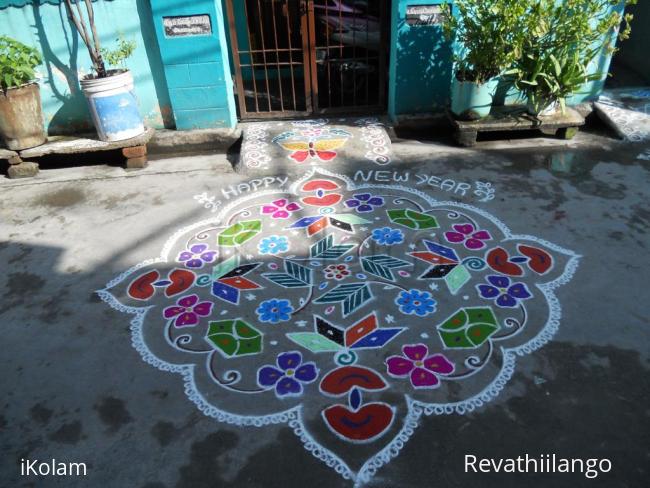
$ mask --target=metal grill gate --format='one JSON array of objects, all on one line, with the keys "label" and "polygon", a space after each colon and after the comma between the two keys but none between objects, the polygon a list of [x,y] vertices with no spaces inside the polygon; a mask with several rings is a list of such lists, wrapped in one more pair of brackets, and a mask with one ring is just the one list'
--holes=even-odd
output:
[{"label": "metal grill gate", "polygon": [[385,107],[385,63],[388,49],[387,36],[387,0],[226,0],[226,4],[235,73],[236,94],[241,119],[295,117],[329,113],[379,112]]}]

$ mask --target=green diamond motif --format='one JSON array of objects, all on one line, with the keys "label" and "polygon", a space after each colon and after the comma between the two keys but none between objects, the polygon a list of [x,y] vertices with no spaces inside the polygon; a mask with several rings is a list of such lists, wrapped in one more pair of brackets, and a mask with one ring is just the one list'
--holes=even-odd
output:
[{"label": "green diamond motif", "polygon": [[262,352],[262,333],[242,320],[240,319],[231,320],[213,321],[209,323],[209,328],[206,337],[207,341],[227,357],[253,355]]},{"label": "green diamond motif", "polygon": [[463,348],[475,348],[482,345],[495,333],[501,328],[491,307],[466,307],[460,309],[452,315],[436,328],[446,348],[456,349]]},{"label": "green diamond motif", "polygon": [[335,352],[341,350],[342,346],[335,342],[330,340],[319,334],[314,332],[300,332],[296,333],[288,333],[287,337],[294,342],[303,347],[315,353],[322,352]]},{"label": "green diamond motif", "polygon": [[407,227],[407,228],[419,230],[435,228],[439,227],[437,220],[432,216],[408,209],[395,209],[386,211],[392,223]]},{"label": "green diamond motif", "polygon": [[453,270],[446,275],[444,279],[451,294],[454,295],[471,279],[471,274],[464,265],[458,265],[453,268]]},{"label": "green diamond motif", "polygon": [[224,246],[237,246],[242,244],[251,239],[261,231],[262,225],[261,220],[252,220],[248,221],[244,221],[236,223],[227,228],[220,233],[218,237],[218,244]]}]

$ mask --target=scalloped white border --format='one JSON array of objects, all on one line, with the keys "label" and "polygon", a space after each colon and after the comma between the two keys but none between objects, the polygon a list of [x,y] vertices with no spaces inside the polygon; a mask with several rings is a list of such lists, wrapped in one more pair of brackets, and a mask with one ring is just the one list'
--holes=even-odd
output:
[{"label": "scalloped white border", "polygon": [[581,256],[571,251],[534,236],[511,234],[510,229],[497,218],[479,208],[467,204],[448,201],[440,202],[421,191],[401,185],[375,184],[368,183],[357,185],[349,178],[320,168],[313,168],[293,183],[286,193],[297,194],[301,184],[316,174],[337,178],[345,182],[349,191],[367,188],[396,189],[419,196],[432,206],[451,206],[469,210],[486,218],[496,225],[504,234],[504,240],[525,240],[535,242],[570,257],[563,274],[552,282],[536,285],[548,301],[550,308],[548,320],[539,333],[525,344],[512,348],[501,348],[504,360],[503,366],[496,378],[479,393],[468,399],[459,402],[434,404],[417,401],[406,395],[408,410],[399,433],[382,449],[366,461],[357,474],[337,455],[317,442],[307,431],[302,420],[302,405],[297,406],[282,412],[261,416],[244,416],[224,411],[208,403],[195,386],[194,377],[194,365],[183,365],[171,364],[156,357],[144,342],[142,332],[143,319],[150,307],[129,307],[122,304],[108,291],[139,269],[154,264],[167,262],[169,252],[179,237],[194,229],[221,221],[231,209],[250,199],[265,195],[278,195],[277,190],[264,190],[237,199],[225,206],[217,216],[180,229],[167,240],[159,258],[146,260],[130,268],[109,282],[104,289],[96,291],[100,298],[115,310],[136,315],[131,321],[132,344],[146,362],[161,370],[180,374],[183,378],[185,394],[202,413],[219,421],[234,425],[259,427],[271,424],[286,423],[300,439],[306,450],[332,468],[344,478],[352,480],[359,486],[369,481],[381,467],[395,458],[418,426],[422,415],[466,414],[496,398],[515,372],[516,357],[531,353],[550,341],[559,328],[561,316],[561,305],[554,293],[555,289],[571,280],[576,270]]}]

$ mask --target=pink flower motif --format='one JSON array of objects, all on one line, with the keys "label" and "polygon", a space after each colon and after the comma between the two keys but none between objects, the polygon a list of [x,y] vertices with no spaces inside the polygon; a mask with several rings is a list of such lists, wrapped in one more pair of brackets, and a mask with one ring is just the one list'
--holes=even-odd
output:
[{"label": "pink flower motif", "polygon": [[427,346],[423,344],[402,346],[403,356],[391,356],[386,361],[388,374],[394,377],[403,378],[410,375],[410,381],[413,387],[417,389],[430,389],[437,388],[440,383],[438,375],[449,375],[454,371],[455,367],[443,354],[437,354],[429,355]]},{"label": "pink flower motif", "polygon": [[467,249],[474,250],[482,249],[486,244],[482,241],[491,240],[492,238],[489,232],[485,230],[478,230],[477,232],[473,224],[455,224],[453,227],[454,231],[445,232],[445,237],[449,243],[464,243],[464,245]]},{"label": "pink flower motif", "polygon": [[270,204],[264,205],[262,208],[262,214],[266,215],[271,214],[271,217],[277,219],[285,219],[289,217],[292,213],[302,208],[298,203],[293,202],[289,203],[287,199],[280,199],[275,201]]},{"label": "pink flower motif", "polygon": [[213,303],[207,301],[198,303],[199,299],[198,295],[192,294],[179,299],[176,306],[171,306],[164,309],[163,313],[164,319],[170,319],[176,316],[174,323],[175,327],[179,328],[183,327],[194,326],[199,323],[199,317],[208,317],[212,311]]}]

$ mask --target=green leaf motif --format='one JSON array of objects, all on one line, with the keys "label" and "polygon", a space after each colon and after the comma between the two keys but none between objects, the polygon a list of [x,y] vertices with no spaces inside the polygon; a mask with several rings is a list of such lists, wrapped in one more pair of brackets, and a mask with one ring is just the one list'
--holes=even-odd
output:
[{"label": "green leaf motif", "polygon": [[459,349],[476,348],[482,345],[493,335],[500,329],[498,322],[491,307],[468,307],[460,309],[448,318],[436,328],[446,348],[453,349]]},{"label": "green leaf motif", "polygon": [[372,222],[354,214],[329,214],[330,217],[345,223],[351,224],[352,225],[369,224]]},{"label": "green leaf motif", "polygon": [[394,223],[412,229],[419,230],[435,228],[439,227],[437,220],[432,216],[408,209],[395,209],[386,211],[392,223]]},{"label": "green leaf motif", "polygon": [[344,347],[337,343],[328,339],[317,333],[313,332],[298,332],[296,333],[287,333],[286,336],[295,343],[315,353],[322,352],[335,352],[340,350]]},{"label": "green leaf motif", "polygon": [[234,320],[229,320],[213,321],[209,323],[209,328],[205,338],[213,347],[221,352],[224,356],[228,358],[236,356],[241,356],[258,354],[262,352],[262,333],[239,318]]},{"label": "green leaf motif", "polygon": [[236,223],[232,225],[220,233],[218,237],[218,243],[219,245],[232,247],[241,245],[255,236],[261,231],[262,225],[261,220],[252,220],[248,221],[244,221]]}]

